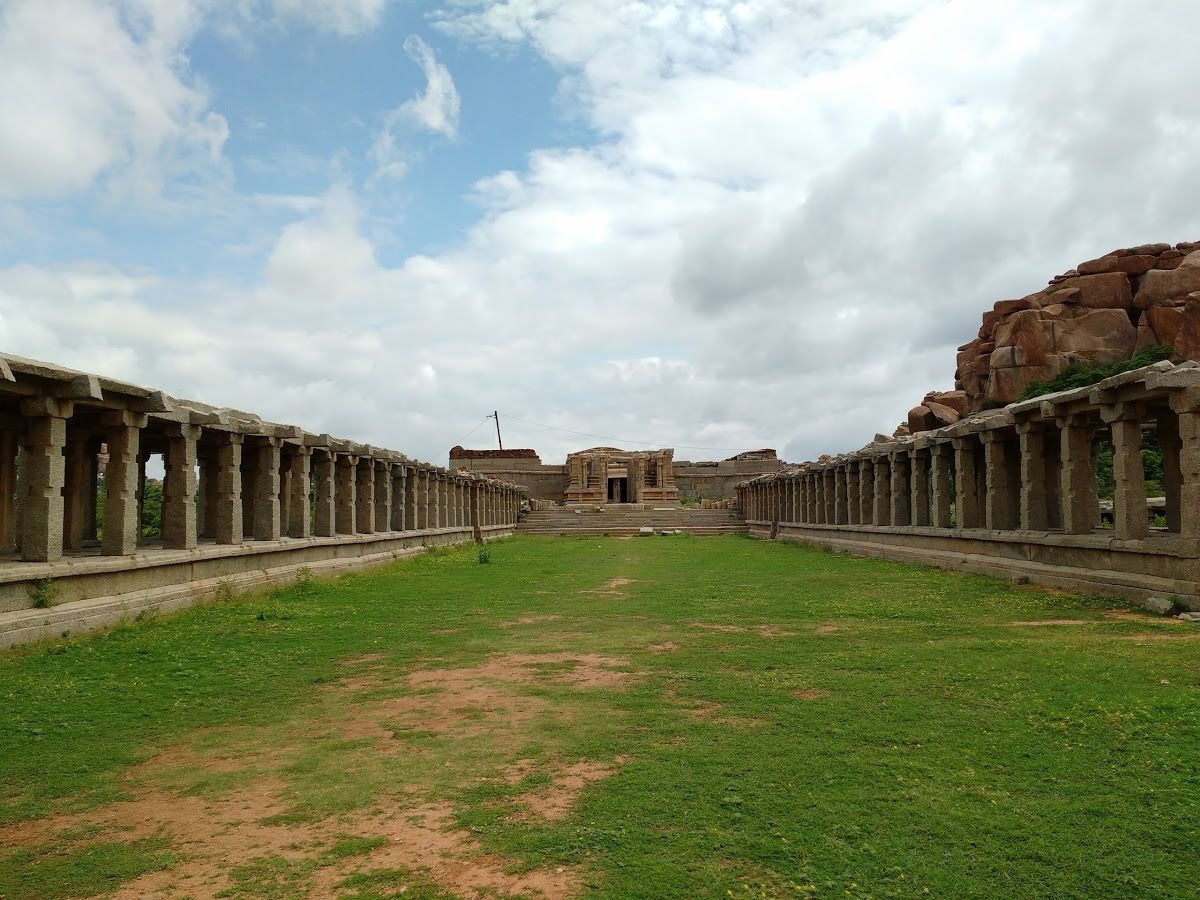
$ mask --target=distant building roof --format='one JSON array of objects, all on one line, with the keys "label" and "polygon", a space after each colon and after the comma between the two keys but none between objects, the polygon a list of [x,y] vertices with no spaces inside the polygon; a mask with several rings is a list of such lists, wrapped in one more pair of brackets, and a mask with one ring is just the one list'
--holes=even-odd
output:
[{"label": "distant building roof", "polygon": [[450,460],[459,459],[528,459],[541,460],[535,450],[526,448],[520,449],[501,449],[495,450],[467,449],[457,445],[448,452]]},{"label": "distant building roof", "polygon": [[776,452],[773,448],[766,448],[757,450],[743,452],[728,458],[726,461],[774,460],[778,459]]}]

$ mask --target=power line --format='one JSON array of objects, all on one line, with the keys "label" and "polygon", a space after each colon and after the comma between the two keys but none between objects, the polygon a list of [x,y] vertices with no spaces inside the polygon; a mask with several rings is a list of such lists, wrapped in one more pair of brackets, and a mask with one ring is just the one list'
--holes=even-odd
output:
[{"label": "power line", "polygon": [[479,423],[458,442],[458,446],[464,446],[467,439],[473,434],[487,421],[492,417],[486,415],[480,423]]},{"label": "power line", "polygon": [[672,447],[682,449],[691,449],[724,452],[743,452],[744,447],[729,447],[723,448],[694,445],[689,445],[660,441],[649,441],[621,438],[577,431],[521,418],[509,413],[504,414],[509,418],[527,424],[573,435],[626,444],[636,444],[660,447]]}]

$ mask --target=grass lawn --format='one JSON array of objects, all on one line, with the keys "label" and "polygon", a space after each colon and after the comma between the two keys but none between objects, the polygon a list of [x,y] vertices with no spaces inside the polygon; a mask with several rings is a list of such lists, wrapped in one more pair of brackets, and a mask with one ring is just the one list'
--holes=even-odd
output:
[{"label": "grass lawn", "polygon": [[1200,890],[1200,627],[1130,612],[1105,601],[748,538],[517,538],[493,545],[486,565],[473,547],[440,550],[376,572],[234,600],[84,638],[0,654],[0,897],[446,897],[450,896],[727,897],[888,896],[1185,897]]}]

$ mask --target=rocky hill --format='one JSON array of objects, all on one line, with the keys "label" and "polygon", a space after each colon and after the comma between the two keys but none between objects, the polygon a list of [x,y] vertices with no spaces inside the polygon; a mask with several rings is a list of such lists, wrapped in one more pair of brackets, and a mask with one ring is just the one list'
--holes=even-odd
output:
[{"label": "rocky hill", "polygon": [[1023,298],[1000,300],[983,317],[978,336],[958,349],[954,391],[929,393],[907,416],[911,433],[950,424],[970,412],[1014,402],[1031,384],[1048,381],[1073,363],[1109,364],[1127,360],[1140,350],[1153,345],[1169,345],[1179,358],[1200,360],[1200,241],[1174,244],[1158,243],[1117,250],[1085,262],[1051,280],[1046,288]]}]

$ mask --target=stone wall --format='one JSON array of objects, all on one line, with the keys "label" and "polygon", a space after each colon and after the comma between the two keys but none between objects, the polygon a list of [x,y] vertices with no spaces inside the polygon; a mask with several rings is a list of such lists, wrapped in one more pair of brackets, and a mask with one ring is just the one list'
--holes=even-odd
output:
[{"label": "stone wall", "polygon": [[[506,451],[465,450],[458,446],[451,451],[450,464],[465,470],[489,475],[519,485],[527,497],[558,503],[564,502],[570,480],[566,465],[544,465],[536,454],[530,459],[528,450]],[[722,461],[672,461],[673,478],[681,499],[725,500],[735,498],[737,484],[761,474],[783,470],[784,464],[777,458],[774,450],[767,449],[741,454]]]},{"label": "stone wall", "polygon": [[[299,568],[333,572],[376,564],[416,551],[426,544],[484,539],[512,532],[520,498],[515,484],[480,474],[453,472],[391,451],[263,420],[253,414],[172,397],[158,390],[5,354],[0,357],[0,644],[112,622],[130,611],[180,605],[211,595],[218,580],[249,586],[293,576]],[[157,454],[165,470],[160,536],[144,538],[142,524],[147,462]],[[104,484],[103,521],[97,517],[100,484]],[[52,596],[57,604],[52,611],[35,608]]]},{"label": "stone wall", "polygon": [[491,455],[497,451],[481,451],[469,450],[466,454],[481,454],[452,456],[450,460],[451,465],[463,471],[474,472],[516,484],[526,497],[561,501],[565,495],[568,483],[566,465],[544,465],[536,454],[531,458],[524,456]]},{"label": "stone wall", "polygon": [[[1177,365],[1166,361],[1118,375],[1092,385],[969,415],[954,424],[907,437],[875,442],[854,453],[799,465],[779,474],[758,477],[738,487],[739,503],[753,533],[870,555],[1012,577],[1056,587],[1142,599],[1159,596],[1192,609],[1200,609],[1200,364],[1191,361]],[[1164,522],[1152,528],[1148,510],[1141,450],[1145,434],[1154,434],[1163,453]],[[1112,449],[1115,486],[1111,527],[1101,528],[1095,459],[1101,444]]]}]

